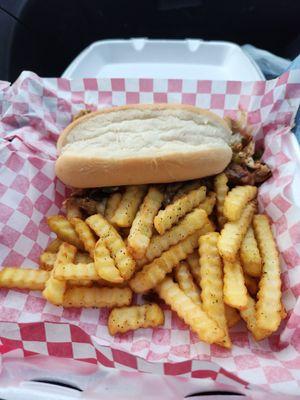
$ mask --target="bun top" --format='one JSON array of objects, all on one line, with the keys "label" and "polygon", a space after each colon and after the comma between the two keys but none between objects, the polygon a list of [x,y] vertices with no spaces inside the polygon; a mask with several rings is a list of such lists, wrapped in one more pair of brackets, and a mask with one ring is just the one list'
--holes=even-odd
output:
[{"label": "bun top", "polygon": [[[80,187],[101,186],[109,186],[108,176],[112,185],[120,184],[162,182],[192,179],[217,173],[224,169],[230,161],[232,153],[229,145],[231,130],[224,120],[212,112],[188,105],[168,104],[154,104],[144,105],[140,104],[109,108],[90,113],[73,121],[60,135],[57,145],[59,156],[56,167],[57,175],[66,183],[74,186],[74,181]],[[135,171],[135,178],[128,177]],[[105,174],[101,180],[97,174]],[[119,179],[115,178],[114,173],[119,174]],[[84,176],[85,182],[78,182]],[[93,179],[88,177],[89,173],[93,175]],[[78,178],[72,177],[79,172]],[[182,172],[178,171],[181,164]],[[139,180],[136,176],[140,173]]]},{"label": "bun top", "polygon": [[72,122],[60,135],[57,146],[59,152],[70,151],[74,150],[92,153],[101,151],[101,157],[111,157],[110,151],[116,152],[121,156],[137,155],[136,151],[144,153],[153,150],[161,152],[165,150],[168,152],[182,145],[191,147],[220,140],[229,143],[231,131],[226,122],[214,113],[193,106],[172,104],[158,104],[144,105],[140,104],[109,108],[90,113]]}]

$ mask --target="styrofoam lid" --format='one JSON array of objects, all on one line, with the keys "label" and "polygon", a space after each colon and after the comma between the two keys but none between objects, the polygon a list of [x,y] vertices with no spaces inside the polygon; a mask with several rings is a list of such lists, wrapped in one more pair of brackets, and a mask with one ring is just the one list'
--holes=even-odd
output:
[{"label": "styrofoam lid", "polygon": [[264,77],[257,65],[235,43],[212,41],[208,42],[194,39],[178,40],[153,40],[140,38],[142,39],[97,41],[88,47],[76,57],[63,74],[63,78],[124,78],[193,79],[226,80],[251,81],[264,80]]}]

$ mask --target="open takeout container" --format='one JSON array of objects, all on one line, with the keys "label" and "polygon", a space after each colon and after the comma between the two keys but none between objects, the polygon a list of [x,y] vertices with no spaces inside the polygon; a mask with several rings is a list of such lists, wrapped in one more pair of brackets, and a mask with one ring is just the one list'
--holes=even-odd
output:
[{"label": "open takeout container", "polygon": [[216,385],[231,385],[239,390],[260,391],[271,393],[299,394],[300,373],[300,304],[297,299],[300,291],[300,161],[299,148],[294,135],[290,132],[300,101],[300,69],[285,73],[276,80],[250,82],[167,79],[62,79],[43,79],[30,72],[24,72],[12,86],[3,84],[0,93],[0,163],[0,265],[37,266],[38,256],[50,240],[50,233],[44,217],[59,212],[68,191],[53,173],[56,154],[55,143],[60,132],[78,111],[88,108],[93,109],[115,105],[161,102],[190,104],[209,109],[222,116],[237,117],[240,109],[247,112],[248,123],[252,125],[257,146],[264,146],[264,161],[272,168],[273,176],[259,189],[259,207],[270,216],[281,256],[283,289],[283,301],[289,314],[278,332],[262,342],[255,342],[241,323],[232,330],[233,348],[229,350],[199,342],[197,338],[169,309],[165,309],[165,326],[160,328],[141,330],[112,338],[108,334],[106,323],[108,313],[107,309],[65,309],[48,304],[38,292],[27,292],[19,290],[0,290],[0,350],[3,362],[10,357],[31,357],[41,355],[67,358],[97,367],[101,366],[166,375],[180,375],[214,381]]}]

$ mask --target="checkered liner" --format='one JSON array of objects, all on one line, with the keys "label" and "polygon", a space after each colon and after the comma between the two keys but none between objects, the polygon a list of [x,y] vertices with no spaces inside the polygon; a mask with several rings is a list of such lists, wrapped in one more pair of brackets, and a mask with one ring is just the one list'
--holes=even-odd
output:
[{"label": "checkered liner", "polygon": [[294,70],[268,82],[254,82],[132,79],[84,79],[71,81],[64,79],[42,79],[32,73],[24,72],[12,86],[0,85],[0,153],[1,170],[0,179],[0,260],[2,265],[36,266],[39,254],[49,241],[49,232],[44,216],[58,213],[67,190],[54,176],[55,144],[59,131],[71,121],[72,115],[85,108],[93,109],[115,105],[161,102],[190,104],[210,109],[222,116],[228,115],[235,117],[239,109],[248,111],[248,122],[253,125],[256,141],[265,145],[264,159],[272,168],[274,176],[259,189],[259,205],[271,217],[282,259],[283,297],[289,316],[278,333],[259,343],[255,343],[242,324],[235,327],[232,332],[233,348],[229,350],[200,343],[197,338],[175,314],[165,307],[165,324],[162,328],[140,330],[111,338],[106,327],[108,313],[107,309],[65,309],[48,304],[38,292],[27,292],[19,290],[0,290],[0,351],[4,356],[41,354],[68,357],[106,366],[167,374],[184,374],[188,376],[213,379],[219,382],[245,386],[258,385],[269,390],[296,393],[300,388],[300,302],[296,302],[300,289],[300,161],[298,145],[290,129],[300,101],[300,70]]}]

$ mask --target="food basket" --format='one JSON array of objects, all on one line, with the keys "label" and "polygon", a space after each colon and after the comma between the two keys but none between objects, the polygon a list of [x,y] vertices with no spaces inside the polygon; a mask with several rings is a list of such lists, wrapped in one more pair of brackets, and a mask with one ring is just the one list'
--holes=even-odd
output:
[{"label": "food basket", "polygon": [[[37,379],[37,371],[44,362],[51,370],[62,371],[71,367],[70,380],[74,386],[78,375],[82,376],[82,382],[88,382],[87,375],[105,376],[107,368],[121,369],[126,377],[137,371],[163,376],[161,383],[187,388],[183,395],[214,390],[235,392],[254,398],[283,398],[296,398],[299,394],[299,326],[300,306],[298,301],[300,257],[300,202],[299,198],[300,166],[299,146],[291,130],[300,101],[300,70],[292,70],[271,81],[257,81],[253,82],[181,79],[124,78],[44,79],[25,71],[13,85],[1,83],[0,100],[1,169],[0,180],[0,227],[1,231],[0,252],[2,265],[36,266],[39,254],[49,241],[49,233],[44,216],[57,213],[68,191],[54,175],[54,164],[56,157],[55,143],[59,133],[78,111],[125,104],[162,102],[191,104],[210,109],[220,115],[236,118],[241,109],[247,113],[248,122],[254,129],[254,136],[258,147],[264,145],[265,149],[263,158],[272,169],[273,177],[261,186],[259,198],[260,209],[267,212],[270,217],[281,255],[283,288],[283,299],[288,315],[279,332],[260,343],[254,342],[241,324],[232,331],[233,350],[226,350],[198,342],[186,327],[170,310],[166,310],[166,321],[164,327],[160,329],[138,331],[111,339],[106,328],[107,310],[69,310],[49,305],[37,291],[28,293],[20,290],[0,290],[1,319],[0,328],[2,367],[9,377],[13,376],[11,364],[24,358],[28,368],[28,379]],[[149,393],[155,395],[154,382],[149,377]],[[49,372],[43,372],[44,379],[53,380]],[[191,377],[190,391],[184,381]],[[167,377],[178,377],[171,384]],[[197,391],[194,379],[200,384]]]}]

